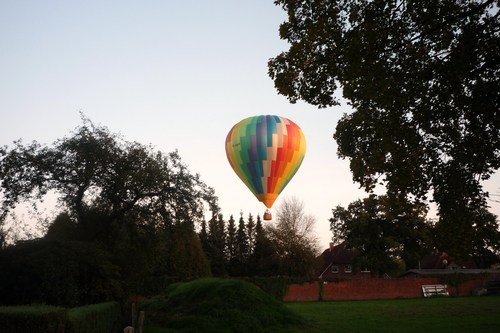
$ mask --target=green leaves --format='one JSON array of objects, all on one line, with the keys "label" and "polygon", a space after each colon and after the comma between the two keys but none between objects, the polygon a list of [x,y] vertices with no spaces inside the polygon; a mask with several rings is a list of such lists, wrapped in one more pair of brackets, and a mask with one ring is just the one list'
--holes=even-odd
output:
[{"label": "green leaves", "polygon": [[338,157],[349,159],[354,181],[370,192],[378,185],[385,186],[389,195],[401,195],[424,199],[432,192],[440,210],[448,210],[450,205],[462,206],[474,212],[478,205],[485,207],[487,194],[482,190],[480,180],[486,179],[500,167],[500,14],[497,1],[463,1],[449,0],[436,2],[372,1],[283,1],[275,1],[288,12],[288,22],[283,23],[279,35],[290,43],[290,49],[268,62],[269,72],[279,93],[285,95],[292,102],[302,100],[319,107],[334,106],[337,102],[333,95],[337,87],[342,87],[344,96],[354,108],[354,113],[342,117],[337,126],[334,137],[338,144]]},{"label": "green leaves", "polygon": [[353,202],[346,208],[339,206],[332,211],[333,217],[329,220],[336,242],[343,240],[351,247],[362,250],[357,264],[370,269],[381,274],[389,272],[396,267],[397,259],[402,259],[408,269],[418,267],[418,259],[425,251],[430,242],[429,235],[430,227],[424,219],[427,212],[425,205],[419,202],[409,202],[403,197],[379,196],[371,195],[364,199]]},{"label": "green leaves", "polygon": [[166,155],[156,151],[150,146],[145,146],[135,142],[127,142],[117,135],[111,133],[104,127],[96,127],[87,118],[84,122],[71,136],[56,141],[52,147],[42,146],[36,142],[25,146],[19,140],[12,149],[3,148],[0,157],[0,190],[3,195],[2,207],[5,213],[21,201],[41,198],[50,190],[56,191],[61,201],[79,223],[83,222],[85,209],[95,207],[108,214],[109,221],[122,221],[126,217],[140,220],[161,221],[166,225],[172,223],[193,223],[202,220],[205,204],[214,212],[218,211],[217,200],[214,191],[201,180],[198,175],[190,173],[176,151]]}]

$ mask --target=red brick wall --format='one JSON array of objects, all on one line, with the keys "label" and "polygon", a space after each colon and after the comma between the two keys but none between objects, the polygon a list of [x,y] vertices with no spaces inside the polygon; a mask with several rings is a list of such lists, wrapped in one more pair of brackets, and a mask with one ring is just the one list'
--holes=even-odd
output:
[{"label": "red brick wall", "polygon": [[350,300],[373,299],[413,298],[422,296],[422,291],[421,286],[424,284],[439,284],[438,278],[420,278],[418,279],[374,279],[352,280],[344,281],[336,283],[328,283],[324,285],[324,289],[323,300]]},{"label": "red brick wall", "polygon": [[475,280],[466,281],[462,283],[457,287],[449,286],[448,285],[448,290],[451,296],[470,296],[473,290],[478,288],[485,287],[485,281],[481,279],[477,279]]},{"label": "red brick wall", "polygon": [[[441,284],[439,278],[431,277],[420,277],[422,278],[380,279],[356,279],[337,282],[329,282],[323,284],[323,300],[329,301],[334,300],[353,300],[376,299],[411,298],[422,297],[422,285],[429,284]],[[319,282],[314,282],[301,285],[297,284],[290,285],[283,301],[314,301],[319,300],[320,289]],[[484,280],[479,279],[468,281],[463,283],[457,288],[448,285],[448,290],[452,296],[462,296],[471,295],[472,290],[484,285]]]},{"label": "red brick wall", "polygon": [[318,282],[313,282],[315,283],[295,284],[290,285],[286,294],[284,297],[284,301],[317,301],[319,296],[319,286]]}]

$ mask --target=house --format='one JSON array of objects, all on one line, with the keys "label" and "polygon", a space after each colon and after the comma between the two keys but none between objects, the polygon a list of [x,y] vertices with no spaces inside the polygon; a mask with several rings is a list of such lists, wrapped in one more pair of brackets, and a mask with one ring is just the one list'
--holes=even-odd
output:
[{"label": "house", "polygon": [[496,269],[466,269],[468,268],[462,269],[463,268],[453,269],[448,268],[444,269],[411,269],[402,274],[400,277],[409,278],[423,277],[434,276],[442,276],[458,274],[471,275],[490,274],[496,278],[500,278],[500,270]]},{"label": "house", "polygon": [[477,266],[475,261],[471,258],[463,260],[457,260],[445,252],[434,251],[424,256],[420,261],[419,268],[417,269],[410,269],[399,277],[414,277],[437,276],[444,276],[457,273],[471,275],[476,275],[488,273],[495,275],[499,275],[500,271],[495,265],[489,268],[481,268]]},{"label": "house", "polygon": [[345,242],[335,245],[331,242],[329,248],[324,251],[318,258],[318,263],[316,271],[316,276],[325,281],[331,281],[345,279],[365,278],[370,276],[370,271],[364,270],[361,271],[356,269],[353,265],[353,260],[358,256],[360,252],[359,250],[348,247]]},{"label": "house", "polygon": [[472,269],[476,269],[478,268],[476,264],[473,259],[463,260],[456,260],[447,253],[445,252],[433,251],[424,256],[420,261],[420,269],[459,269],[463,268]]}]

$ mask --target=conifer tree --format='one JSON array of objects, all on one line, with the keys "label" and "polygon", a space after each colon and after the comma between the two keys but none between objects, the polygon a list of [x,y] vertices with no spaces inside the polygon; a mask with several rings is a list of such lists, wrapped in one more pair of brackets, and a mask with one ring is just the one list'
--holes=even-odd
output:
[{"label": "conifer tree", "polygon": [[225,274],[225,236],[224,223],[223,219],[222,214],[218,214],[213,216],[208,225],[207,245],[207,255],[209,259],[211,265],[212,275],[220,276]]},{"label": "conifer tree", "polygon": [[256,234],[255,226],[255,222],[254,222],[252,214],[249,214],[248,221],[246,227],[247,234],[248,238],[248,256],[250,257],[253,253],[254,248],[255,244],[255,232]]},{"label": "conifer tree", "polygon": [[207,253],[208,249],[208,241],[207,228],[207,224],[205,219],[203,219],[201,223],[201,229],[199,233],[199,236],[202,247],[205,253]]},{"label": "conifer tree", "polygon": [[238,227],[236,237],[235,265],[233,267],[234,269],[233,274],[237,276],[243,276],[247,274],[248,254],[248,236],[245,224],[242,213],[239,220]]},{"label": "conifer tree", "polygon": [[231,266],[234,262],[235,257],[236,253],[236,235],[237,229],[235,223],[235,221],[233,215],[230,215],[228,222],[226,240],[226,248],[225,246],[226,254],[226,261],[228,264],[228,266]]},{"label": "conifer tree", "polygon": [[267,236],[261,220],[260,215],[257,215],[256,225],[255,230],[255,239],[253,253],[250,259],[250,272],[249,270],[250,275],[261,276],[269,276],[276,275],[277,271],[272,268],[277,266],[273,264],[274,257],[273,253],[274,253],[272,244]]}]

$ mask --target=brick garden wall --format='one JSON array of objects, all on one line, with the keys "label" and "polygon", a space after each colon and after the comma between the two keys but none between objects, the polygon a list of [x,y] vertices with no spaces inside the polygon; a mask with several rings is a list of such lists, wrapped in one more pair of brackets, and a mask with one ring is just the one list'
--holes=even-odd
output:
[{"label": "brick garden wall", "polygon": [[[378,299],[411,298],[422,297],[422,285],[429,284],[441,284],[438,277],[422,277],[420,278],[380,279],[356,279],[337,282],[329,282],[323,284],[323,300],[327,301],[338,300],[355,300]],[[283,301],[316,301],[320,299],[320,282],[314,282],[301,285],[297,284],[290,285],[288,290]],[[471,295],[473,290],[484,285],[485,281],[482,279],[477,279],[464,282],[458,288],[448,285],[448,290],[451,296],[462,296]]]},{"label": "brick garden wall", "polygon": [[319,298],[319,282],[314,283],[296,284],[291,284],[288,288],[287,292],[284,297],[283,301],[317,301]]},{"label": "brick garden wall", "polygon": [[451,286],[448,286],[448,290],[451,296],[468,296],[472,294],[474,290],[483,287],[485,287],[485,280],[479,279],[475,280],[472,280],[463,282],[459,286],[455,287]]}]

